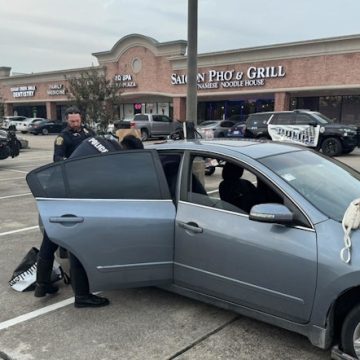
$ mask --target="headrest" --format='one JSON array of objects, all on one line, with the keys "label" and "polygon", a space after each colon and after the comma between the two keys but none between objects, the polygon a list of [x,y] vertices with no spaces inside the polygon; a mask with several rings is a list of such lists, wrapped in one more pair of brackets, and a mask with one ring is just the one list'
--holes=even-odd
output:
[{"label": "headrest", "polygon": [[241,167],[237,165],[232,164],[234,163],[227,162],[224,166],[222,172],[222,176],[224,180],[231,180],[238,179],[242,176],[244,169]]}]

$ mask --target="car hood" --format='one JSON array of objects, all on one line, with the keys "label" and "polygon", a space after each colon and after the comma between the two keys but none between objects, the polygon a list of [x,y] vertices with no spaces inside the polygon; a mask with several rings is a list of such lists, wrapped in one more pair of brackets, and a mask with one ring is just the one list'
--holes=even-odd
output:
[{"label": "car hood", "polygon": [[321,125],[319,126],[323,126],[327,129],[332,130],[349,129],[357,131],[357,126],[353,125],[342,124],[338,123],[330,123],[325,125]]}]

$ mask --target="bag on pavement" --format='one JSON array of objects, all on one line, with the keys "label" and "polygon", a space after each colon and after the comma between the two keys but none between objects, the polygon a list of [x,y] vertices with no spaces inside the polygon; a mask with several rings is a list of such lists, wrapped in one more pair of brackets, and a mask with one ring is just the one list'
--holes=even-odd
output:
[{"label": "bag on pavement", "polygon": [[[19,292],[32,291],[35,289],[37,266],[37,260],[39,251],[36,247],[32,247],[21,261],[14,271],[11,278],[8,282],[11,288]],[[54,262],[51,278],[51,282],[55,282],[64,279],[65,284],[69,282],[69,277],[63,270],[59,263],[55,259]]]}]

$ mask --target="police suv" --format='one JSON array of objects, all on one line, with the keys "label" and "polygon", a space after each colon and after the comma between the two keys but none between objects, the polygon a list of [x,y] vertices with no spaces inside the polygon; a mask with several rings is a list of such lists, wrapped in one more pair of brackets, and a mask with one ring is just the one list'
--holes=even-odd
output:
[{"label": "police suv", "polygon": [[353,151],[358,144],[358,129],[356,126],[337,123],[332,122],[329,118],[318,112],[306,110],[295,110],[293,111],[279,111],[258,113],[250,114],[246,121],[246,126],[245,137],[263,139],[270,139],[276,141],[293,143],[321,150],[326,156],[337,156],[341,154],[347,154]]}]

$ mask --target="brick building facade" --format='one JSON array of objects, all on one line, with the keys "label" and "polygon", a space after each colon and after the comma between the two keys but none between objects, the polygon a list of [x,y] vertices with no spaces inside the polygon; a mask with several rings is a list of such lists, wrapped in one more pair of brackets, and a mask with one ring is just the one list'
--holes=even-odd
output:
[{"label": "brick building facade", "polygon": [[[249,113],[270,110],[284,110],[296,108],[305,108],[319,111],[340,122],[360,124],[360,35],[349,36],[274,45],[208,53],[198,55],[198,120],[202,120],[228,118],[233,115],[240,115],[245,118]],[[120,39],[111,50],[92,54],[97,58],[99,65],[94,68],[99,69],[105,66],[109,77],[121,83],[123,100],[118,110],[118,119],[130,117],[139,112],[163,113],[180,120],[185,120],[186,92],[186,41],[181,40],[162,43],[143,35],[133,34]],[[11,67],[0,67],[0,93],[5,103],[5,115],[13,115],[40,116],[55,120],[61,120],[65,108],[70,102],[66,94],[67,83],[66,77],[75,76],[88,68],[76,69],[10,76]]]}]

